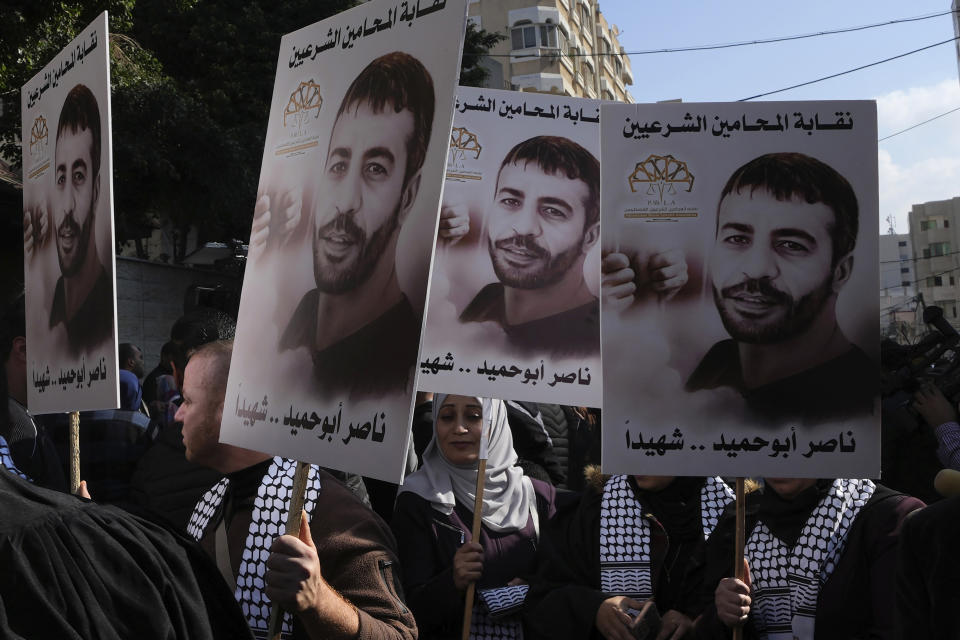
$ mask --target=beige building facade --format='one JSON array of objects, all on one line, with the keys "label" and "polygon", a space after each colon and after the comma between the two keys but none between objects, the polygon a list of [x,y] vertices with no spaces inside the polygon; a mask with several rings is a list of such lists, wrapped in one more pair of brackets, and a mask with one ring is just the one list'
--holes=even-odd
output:
[{"label": "beige building facade", "polygon": [[634,82],[629,58],[619,44],[617,26],[609,23],[601,11],[598,0],[473,0],[469,3],[468,20],[486,31],[505,35],[505,39],[492,48],[482,64],[491,72],[486,86],[499,89],[541,92],[625,102],[635,102],[628,89]]},{"label": "beige building facade", "polygon": [[960,239],[960,196],[948,200],[936,201],[913,205],[909,215],[911,246],[914,259],[917,288],[926,305],[936,305],[943,308],[945,317],[953,326],[960,326]]}]

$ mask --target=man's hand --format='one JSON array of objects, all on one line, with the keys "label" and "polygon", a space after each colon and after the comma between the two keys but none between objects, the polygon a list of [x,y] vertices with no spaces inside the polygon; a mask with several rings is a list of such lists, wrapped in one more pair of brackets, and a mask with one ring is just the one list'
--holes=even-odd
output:
[{"label": "man's hand", "polygon": [[956,410],[936,385],[928,384],[916,392],[914,396],[913,406],[929,426],[934,428],[944,423],[958,420],[958,415]]},{"label": "man's hand", "polygon": [[467,205],[463,203],[451,205],[443,205],[441,209],[438,231],[438,238],[450,244],[454,244],[464,237],[470,231],[470,225],[469,210]]},{"label": "man's hand", "polygon": [[670,609],[662,617],[662,624],[660,632],[657,636],[655,640],[680,640],[693,631],[693,621],[687,616],[675,610]]},{"label": "man's hand", "polygon": [[465,591],[470,583],[480,579],[483,569],[483,550],[480,544],[473,542],[466,542],[458,549],[453,558],[453,578],[456,588],[460,591]]},{"label": "man's hand", "polygon": [[750,610],[751,599],[749,594],[751,593],[749,568],[744,558],[745,574],[744,581],[733,578],[722,578],[715,591],[715,605],[719,619],[728,627],[732,628],[741,624],[747,620]]},{"label": "man's hand", "polygon": [[89,500],[93,500],[88,490],[86,481],[80,481],[78,488],[75,495]]},{"label": "man's hand", "polygon": [[277,234],[280,243],[287,242],[298,227],[302,216],[302,189],[297,188],[282,191],[275,195],[272,202],[270,195],[266,193],[259,194],[256,204],[249,246],[251,254],[258,252],[266,247],[270,236],[271,221],[276,218],[275,228],[279,227]]},{"label": "man's hand", "polygon": [[601,284],[601,292],[605,305],[616,311],[625,311],[633,302],[637,287],[635,283],[635,272],[630,266],[630,260],[628,256],[622,253],[610,253],[603,257],[601,264],[602,279]]},{"label": "man's hand", "polygon": [[669,300],[687,283],[688,279],[687,265],[683,249],[672,249],[665,252],[655,254],[650,257],[647,263],[647,271],[649,275],[649,287],[658,294],[662,300]]},{"label": "man's hand", "polygon": [[32,207],[25,208],[23,216],[24,244],[24,252],[28,259],[32,259],[36,252],[45,245],[48,237],[50,228],[49,217],[46,206],[39,204]]},{"label": "man's hand", "polygon": [[630,629],[632,618],[625,612],[629,609],[641,610],[644,603],[624,596],[615,596],[604,601],[598,609],[595,619],[595,625],[597,629],[606,640],[634,640]]},{"label": "man's hand", "polygon": [[306,512],[303,510],[299,536],[283,535],[275,540],[266,563],[267,570],[264,576],[265,593],[270,600],[302,618],[310,637],[355,637],[359,630],[358,612],[338,594],[323,578],[316,548],[311,535]]}]

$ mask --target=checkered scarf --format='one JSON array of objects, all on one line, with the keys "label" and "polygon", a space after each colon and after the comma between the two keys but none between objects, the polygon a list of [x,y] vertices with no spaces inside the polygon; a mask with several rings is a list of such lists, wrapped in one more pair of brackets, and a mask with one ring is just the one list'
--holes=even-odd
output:
[{"label": "checkered scarf", "polygon": [[[266,638],[271,604],[263,594],[267,557],[275,537],[283,534],[289,505],[297,461],[276,457],[272,462],[258,490],[253,509],[251,523],[245,543],[241,563],[237,577],[235,596],[248,620],[251,629],[257,638]],[[199,541],[210,524],[218,525],[219,521],[211,522],[217,513],[229,487],[229,478],[223,478],[204,495],[195,507],[188,524],[187,532]],[[311,464],[305,496],[304,507],[312,517],[321,488],[316,466]],[[284,613],[282,629],[284,639],[292,636],[292,615]]]},{"label": "checkered scarf", "polygon": [[[600,533],[600,566],[601,590],[605,593],[627,596],[641,601],[653,597],[653,586],[650,568],[650,525],[644,514],[644,507],[637,499],[629,483],[629,475],[612,476],[604,486],[601,510]],[[711,535],[725,506],[734,499],[734,494],[721,479],[709,476],[700,492],[701,522],[705,540]]]},{"label": "checkered scarf", "polygon": [[749,563],[752,586],[751,618],[760,637],[770,640],[813,640],[816,609],[820,589],[833,572],[844,550],[849,530],[860,509],[873,495],[876,486],[867,479],[835,479],[828,493],[824,496],[808,518],[794,547],[790,549],[770,532],[769,528],[760,520],[745,545],[745,555]]}]

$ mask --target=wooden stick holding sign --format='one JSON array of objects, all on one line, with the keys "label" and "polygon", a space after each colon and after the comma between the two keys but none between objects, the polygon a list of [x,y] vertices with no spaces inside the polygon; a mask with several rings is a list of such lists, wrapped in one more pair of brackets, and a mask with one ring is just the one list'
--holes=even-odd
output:
[{"label": "wooden stick holding sign", "polygon": [[[471,537],[471,541],[475,542],[479,541],[482,521],[483,498],[487,460],[489,456],[488,451],[489,425],[481,434],[474,510]],[[474,581],[468,585],[465,597],[464,615],[462,631],[462,640],[469,640],[476,585]]]},{"label": "wooden stick holding sign", "polygon": [[[735,529],[735,577],[741,581],[745,581],[744,555],[745,537],[745,479],[742,477],[737,477],[735,490],[736,496]],[[733,640],[742,640],[743,636],[743,630],[742,625],[737,625],[733,630]]]},{"label": "wooden stick holding sign", "polygon": [[69,434],[70,440],[69,444],[70,462],[70,493],[76,495],[78,494],[80,483],[79,444],[79,411],[72,411],[69,415]]},{"label": "wooden stick holding sign", "polygon": [[[305,493],[310,467],[308,463],[298,461],[296,466],[285,529],[285,535],[298,536],[301,526],[302,511],[305,499]],[[271,607],[271,613],[268,625],[268,639],[273,640],[280,640],[282,628],[283,612],[280,606],[275,603]]]}]

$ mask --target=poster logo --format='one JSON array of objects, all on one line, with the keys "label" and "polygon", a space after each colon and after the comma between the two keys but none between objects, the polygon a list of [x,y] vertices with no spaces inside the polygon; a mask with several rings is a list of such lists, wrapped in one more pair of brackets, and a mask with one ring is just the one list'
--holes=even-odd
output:
[{"label": "poster logo", "polygon": [[689,170],[686,163],[675,158],[671,155],[662,156],[651,154],[647,159],[636,164],[634,172],[627,178],[632,193],[636,193],[638,185],[642,188],[646,183],[645,196],[659,195],[659,200],[663,201],[665,195],[670,196],[676,195],[678,187],[686,186],[685,192],[692,191],[694,176]]},{"label": "poster logo", "polygon": [[31,128],[30,137],[30,151],[32,156],[38,156],[43,152],[43,148],[47,146],[48,142],[48,128],[46,119],[40,114],[35,120]]},{"label": "poster logo", "polygon": [[451,132],[450,148],[449,153],[449,166],[456,169],[462,169],[464,166],[464,160],[467,153],[473,153],[473,159],[479,159],[482,149],[477,136],[464,127],[454,127]]},{"label": "poster logo", "polygon": [[480,180],[482,176],[479,171],[469,170],[465,166],[468,154],[472,155],[473,160],[478,160],[482,150],[477,134],[471,132],[465,127],[454,127],[451,132],[449,147],[446,179],[463,180]]},{"label": "poster logo", "polygon": [[292,135],[301,135],[312,110],[314,119],[318,117],[323,101],[320,91],[320,87],[312,80],[300,82],[296,89],[291,93],[283,115],[283,127],[287,128],[289,119],[289,124],[297,131]]}]

